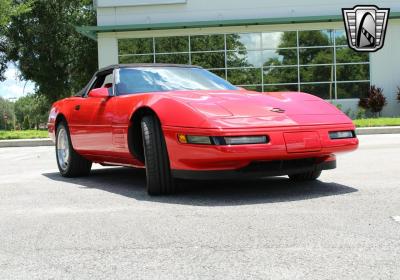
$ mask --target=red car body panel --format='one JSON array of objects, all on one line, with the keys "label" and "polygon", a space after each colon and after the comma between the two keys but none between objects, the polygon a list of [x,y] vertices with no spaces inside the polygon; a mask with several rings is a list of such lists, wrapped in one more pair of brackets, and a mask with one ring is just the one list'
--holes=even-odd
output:
[{"label": "red car body panel", "polygon": [[[147,93],[117,96],[106,98],[82,97],[72,97],[56,102],[51,109],[48,126],[51,138],[55,139],[55,124],[58,116],[62,114],[68,123],[73,147],[78,153],[95,162],[144,167],[143,162],[133,156],[128,147],[128,130],[132,123],[132,117],[136,111],[142,108],[151,109],[159,118],[166,142],[171,168],[179,170],[229,170],[243,167],[254,161],[265,161],[283,159],[310,158],[329,158],[333,154],[355,150],[358,145],[358,138],[330,140],[329,131],[355,130],[351,120],[337,108],[325,101],[312,95],[296,92],[262,93],[239,90],[235,91],[180,91]],[[190,135],[219,136],[269,135],[270,140],[268,144],[226,146],[182,144],[178,140],[178,133]]]}]

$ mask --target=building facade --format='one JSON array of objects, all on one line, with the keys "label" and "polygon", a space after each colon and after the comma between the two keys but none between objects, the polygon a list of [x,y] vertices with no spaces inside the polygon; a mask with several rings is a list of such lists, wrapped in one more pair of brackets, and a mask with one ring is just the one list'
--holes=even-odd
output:
[{"label": "building facade", "polygon": [[312,0],[299,1],[291,0],[272,1],[258,0],[239,1],[225,0],[96,0],[98,26],[77,28],[80,32],[98,41],[99,67],[117,63],[177,63],[199,65],[228,80],[235,85],[258,91],[301,91],[311,93],[341,105],[343,110],[356,114],[359,97],[364,96],[370,85],[382,87],[389,102],[382,114],[387,116],[400,115],[400,105],[396,99],[400,78],[397,71],[400,64],[400,2],[389,0],[379,1],[378,6],[391,9],[384,47],[375,53],[361,53],[351,50],[348,46],[341,13],[341,8],[351,8],[356,4],[367,4],[359,1],[332,0],[327,2]]}]

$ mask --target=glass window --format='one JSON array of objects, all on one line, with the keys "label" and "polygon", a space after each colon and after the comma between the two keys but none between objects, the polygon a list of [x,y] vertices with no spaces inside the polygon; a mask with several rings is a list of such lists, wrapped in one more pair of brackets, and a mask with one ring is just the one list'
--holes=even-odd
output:
[{"label": "glass window", "polygon": [[181,52],[188,52],[189,50],[189,40],[188,36],[180,36],[178,37],[161,37],[155,38],[155,48],[156,53],[162,53]]},{"label": "glass window", "polygon": [[269,68],[264,68],[264,83],[267,84],[288,83],[297,83],[298,81],[298,71],[297,67],[267,67]]},{"label": "glass window", "polygon": [[179,67],[138,67],[136,68],[124,68],[117,70],[116,79],[116,88],[118,95],[123,95],[139,93],[183,90],[235,90],[236,88],[228,82],[209,72],[201,68]]},{"label": "glass window", "polygon": [[118,40],[119,55],[130,54],[148,54],[153,53],[153,39],[151,38],[135,38],[133,39],[122,39]]},{"label": "glass window", "polygon": [[335,92],[334,83],[314,83],[312,84],[301,84],[301,90],[302,92],[306,92],[317,96],[324,99],[334,99],[335,97]]},{"label": "glass window", "polygon": [[227,49],[228,50],[257,50],[261,49],[261,33],[246,33],[242,34],[230,34],[226,35]]},{"label": "glass window", "polygon": [[365,80],[369,80],[369,64],[350,64],[346,65],[338,65],[336,66],[337,72],[337,80],[340,81],[350,81]]},{"label": "glass window", "polygon": [[227,73],[228,75],[228,81],[235,85],[248,85],[261,84],[261,69],[259,68],[249,68],[245,69],[228,69]]},{"label": "glass window", "polygon": [[209,69],[211,70],[207,70],[218,76],[224,79],[226,79],[225,70],[226,69]]},{"label": "glass window", "polygon": [[337,85],[337,97],[338,99],[359,98],[365,94],[369,90],[370,84],[369,82],[358,82],[344,83],[338,82]]},{"label": "glass window", "polygon": [[285,91],[298,91],[298,87],[297,82],[296,84],[278,85],[264,85],[264,92],[268,92]]},{"label": "glass window", "polygon": [[340,46],[342,45],[347,46],[348,41],[347,38],[346,32],[343,30],[335,30],[335,40],[336,46]]},{"label": "glass window", "polygon": [[332,30],[315,30],[311,31],[299,31],[299,46],[301,47],[322,46],[329,46],[333,45],[333,41],[334,31]]},{"label": "glass window", "polygon": [[264,50],[262,56],[262,61],[264,66],[269,66],[290,65],[297,65],[297,51],[294,49],[281,49],[277,50]]},{"label": "glass window", "polygon": [[262,65],[261,54],[263,53],[260,51],[248,51],[242,50],[244,51],[229,51],[227,54],[227,66],[230,67],[261,67]]},{"label": "glass window", "polygon": [[337,47],[336,52],[336,62],[339,63],[361,62],[368,62],[369,60],[369,54],[367,53],[361,52],[357,52],[353,50],[346,46],[347,47]]},{"label": "glass window", "polygon": [[193,53],[191,54],[192,64],[195,65],[201,66],[205,68],[225,68],[225,56],[224,52],[207,52],[203,53]]},{"label": "glass window", "polygon": [[177,54],[156,54],[156,63],[179,64],[189,64],[189,54],[183,54],[179,53]]},{"label": "glass window", "polygon": [[262,45],[263,49],[271,49],[297,47],[297,35],[295,31],[287,31],[285,32],[276,32],[262,33]]},{"label": "glass window", "polygon": [[244,85],[246,86],[240,86],[243,88],[247,90],[252,91],[262,92],[262,85],[252,85],[248,86]]},{"label": "glass window", "polygon": [[331,65],[327,66],[304,66],[300,67],[300,78],[301,82],[319,82],[334,81],[334,65]]},{"label": "glass window", "polygon": [[224,35],[220,34],[222,35],[211,35],[191,36],[190,38],[191,46],[191,50],[192,52],[197,51],[207,51],[224,50],[225,46]]},{"label": "glass window", "polygon": [[154,61],[154,56],[152,55],[135,55],[131,56],[120,56],[119,59],[119,63],[127,64],[134,63],[153,63]]},{"label": "glass window", "polygon": [[300,48],[299,52],[300,60],[300,64],[304,65],[307,64],[327,64],[334,63],[334,61],[333,48]]}]

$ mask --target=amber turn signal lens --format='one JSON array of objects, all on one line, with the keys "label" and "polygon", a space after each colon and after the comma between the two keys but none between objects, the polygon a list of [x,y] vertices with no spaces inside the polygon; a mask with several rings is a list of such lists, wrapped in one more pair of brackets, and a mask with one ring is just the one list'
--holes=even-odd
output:
[{"label": "amber turn signal lens", "polygon": [[182,134],[178,134],[178,141],[181,143],[188,143],[187,140],[186,135]]}]

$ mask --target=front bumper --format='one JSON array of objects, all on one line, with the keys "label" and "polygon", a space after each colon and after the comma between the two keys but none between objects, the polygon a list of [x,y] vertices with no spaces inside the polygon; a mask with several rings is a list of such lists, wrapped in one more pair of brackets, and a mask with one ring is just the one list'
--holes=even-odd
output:
[{"label": "front bumper", "polygon": [[314,158],[287,160],[264,161],[254,162],[243,168],[232,170],[201,171],[185,170],[172,170],[173,177],[183,179],[192,179],[199,180],[203,179],[210,180],[241,179],[250,179],[261,178],[271,176],[277,176],[297,174],[307,172],[327,170],[336,168],[336,162],[335,157],[332,156],[325,159]]},{"label": "front bumper", "polygon": [[[209,129],[187,128],[164,126],[162,127],[166,142],[171,168],[177,174],[181,171],[206,171],[239,170],[251,165],[255,162],[278,161],[300,159],[320,159],[329,156],[333,154],[355,150],[358,146],[358,138],[353,138],[345,139],[331,140],[329,136],[329,131],[354,130],[354,126],[351,124],[337,125],[301,126],[242,129]],[[266,144],[261,144],[226,146],[205,145],[183,144],[179,142],[177,137],[178,133],[189,135],[220,136],[266,135],[270,137],[270,142]],[[307,151],[288,150],[285,140],[284,134],[291,132],[314,132],[318,134],[320,143],[320,148]]]}]

